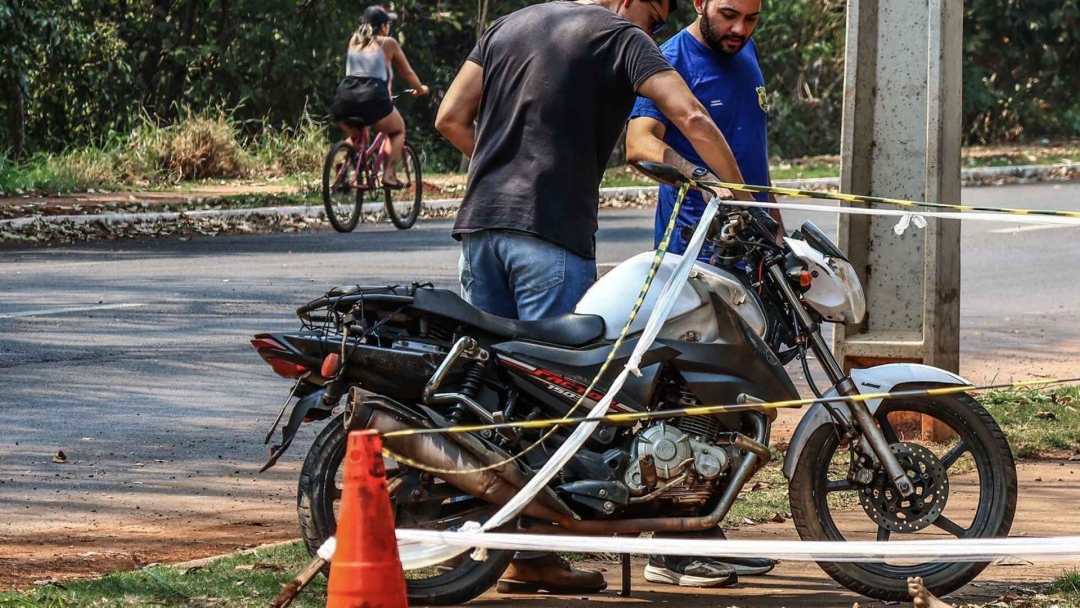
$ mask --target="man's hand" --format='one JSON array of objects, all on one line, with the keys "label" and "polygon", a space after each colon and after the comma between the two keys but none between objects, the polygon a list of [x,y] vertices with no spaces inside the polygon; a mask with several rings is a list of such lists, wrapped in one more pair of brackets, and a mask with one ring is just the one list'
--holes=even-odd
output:
[{"label": "man's hand", "polygon": [[416,97],[427,96],[430,92],[430,88],[426,85],[421,85],[421,86],[412,90],[412,96]]}]

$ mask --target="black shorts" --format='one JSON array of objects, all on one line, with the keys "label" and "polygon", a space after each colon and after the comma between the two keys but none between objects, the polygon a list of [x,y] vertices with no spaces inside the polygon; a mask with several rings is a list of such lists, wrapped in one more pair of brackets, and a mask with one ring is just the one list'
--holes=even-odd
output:
[{"label": "black shorts", "polygon": [[334,121],[343,121],[362,126],[370,126],[392,113],[394,106],[386,81],[374,78],[347,76],[338,86],[331,108],[331,116]]}]

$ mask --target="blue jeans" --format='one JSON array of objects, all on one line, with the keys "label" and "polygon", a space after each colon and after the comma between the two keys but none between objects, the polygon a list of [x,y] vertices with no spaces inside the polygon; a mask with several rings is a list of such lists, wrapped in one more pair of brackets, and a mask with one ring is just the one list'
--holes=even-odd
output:
[{"label": "blue jeans", "polygon": [[577,303],[596,279],[596,261],[583,258],[556,244],[525,233],[502,230],[486,230],[462,235],[462,253],[459,263],[459,273],[463,298],[481,310],[508,319],[535,320],[572,312]]},{"label": "blue jeans", "polygon": [[[459,262],[459,275],[463,298],[487,313],[510,319],[535,320],[572,312],[577,303],[596,279],[596,261],[582,258],[558,245],[524,233],[501,230],[487,230],[462,235],[462,252]],[[543,556],[544,552],[518,552],[514,559],[531,559]]]}]

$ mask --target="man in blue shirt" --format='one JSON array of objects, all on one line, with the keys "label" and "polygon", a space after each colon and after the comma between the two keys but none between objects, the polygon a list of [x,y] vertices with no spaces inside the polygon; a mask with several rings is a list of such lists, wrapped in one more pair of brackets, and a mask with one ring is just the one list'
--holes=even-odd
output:
[{"label": "man in blue shirt", "polygon": [[[747,184],[770,185],[767,136],[768,116],[768,98],[755,44],[751,36],[760,18],[761,0],[695,0],[694,6],[699,15],[695,22],[674,36],[661,47],[662,52],[704,106],[727,140]],[[684,135],[667,120],[650,99],[639,98],[632,112],[627,135],[627,159],[663,157],[689,176],[697,167],[706,166]],[[705,203],[700,193],[691,190],[684,201],[668,250],[682,255],[687,245],[682,233],[684,227],[695,228],[704,210]],[[655,244],[658,245],[668,223],[677,195],[677,188],[660,185],[655,227]],[[754,197],[761,202],[774,201],[770,195],[758,194]],[[712,251],[704,247],[701,256],[702,261],[708,261]],[[779,223],[779,213],[771,215]]]},{"label": "man in blue shirt", "polygon": [[[767,145],[768,99],[755,45],[751,37],[760,17],[761,0],[693,0],[698,19],[663,45],[661,51],[704,106],[727,140],[746,183],[764,185],[770,184]],[[627,133],[627,160],[662,158],[688,176],[706,165],[683,134],[648,99],[639,98],[632,112]],[[725,586],[736,583],[738,574],[749,575],[764,574],[773,568],[772,560],[752,559],[651,556],[644,577],[651,582],[704,587]],[[697,226],[706,205],[699,192],[691,191],[685,198],[668,250],[681,255],[687,249],[682,228]],[[658,244],[668,224],[677,196],[677,188],[660,185],[654,240]],[[723,538],[723,532],[718,527],[701,535],[712,538]],[[701,259],[708,261],[712,251],[703,249]],[[756,195],[758,201],[770,201],[769,195]],[[728,199],[731,194],[725,191],[720,195]],[[708,173],[704,179],[715,179]]]}]

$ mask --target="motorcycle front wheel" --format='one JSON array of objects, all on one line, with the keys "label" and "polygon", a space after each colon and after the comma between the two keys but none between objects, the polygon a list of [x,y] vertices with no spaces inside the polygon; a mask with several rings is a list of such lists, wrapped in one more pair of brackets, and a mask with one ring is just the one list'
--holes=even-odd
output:
[{"label": "motorcycle front wheel", "polygon": [[[337,416],[323,429],[310,448],[302,468],[298,492],[298,515],[302,535],[311,555],[336,531],[337,513],[342,493],[342,466],[348,436],[341,416]],[[396,526],[402,527],[446,530],[459,527],[467,521],[484,521],[497,510],[495,506],[475,498],[437,479],[432,479],[416,470],[387,461],[387,480]],[[490,550],[485,561],[476,561],[466,554],[438,566],[405,572],[409,605],[459,605],[473,599],[494,585],[512,560],[514,552]]]},{"label": "motorcycle front wheel", "polygon": [[[874,540],[885,542],[955,538],[1007,537],[1015,513],[1017,497],[1017,476],[1011,449],[999,425],[978,401],[966,394],[884,400],[874,418],[916,487],[916,495],[906,499],[898,495],[882,470],[875,471],[874,481],[862,487],[847,480],[850,455],[832,424],[815,430],[801,453],[788,489],[792,518],[802,540],[839,541]],[[975,578],[989,563],[936,562],[914,563],[841,563],[818,562],[828,575],[845,587],[862,595],[884,601],[908,601],[907,577],[921,577],[929,591],[939,596],[954,592]],[[923,441],[923,424],[917,414],[934,419],[952,430],[956,437],[944,444]]]}]

